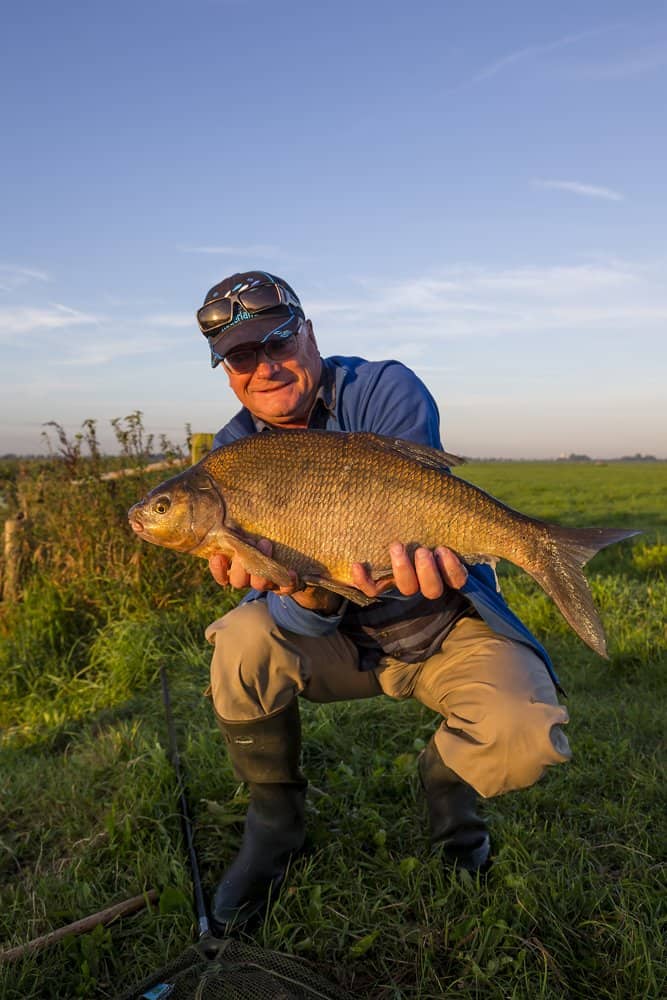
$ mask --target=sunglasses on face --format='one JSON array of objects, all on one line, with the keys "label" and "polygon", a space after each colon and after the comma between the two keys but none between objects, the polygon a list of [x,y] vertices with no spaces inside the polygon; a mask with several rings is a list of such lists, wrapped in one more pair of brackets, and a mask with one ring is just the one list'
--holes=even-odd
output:
[{"label": "sunglasses on face", "polygon": [[218,356],[227,370],[233,374],[246,374],[254,371],[259,363],[259,357],[262,353],[269,361],[278,362],[283,362],[295,356],[298,350],[297,339],[300,330],[287,330],[271,336],[263,342],[258,344],[238,347],[222,357]]},{"label": "sunglasses on face", "polygon": [[280,306],[293,306],[301,310],[300,302],[287,289],[274,283],[265,283],[230,291],[223,296],[208,303],[198,310],[197,319],[202,333],[207,336],[217,329],[232,322],[234,318],[234,307],[236,306],[250,316]]}]

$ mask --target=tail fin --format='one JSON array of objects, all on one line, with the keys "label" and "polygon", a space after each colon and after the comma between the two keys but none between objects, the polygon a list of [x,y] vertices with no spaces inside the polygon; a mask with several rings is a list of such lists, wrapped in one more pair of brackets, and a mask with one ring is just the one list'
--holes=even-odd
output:
[{"label": "tail fin", "polygon": [[594,606],[590,589],[581,568],[601,549],[640,533],[636,530],[592,528],[568,528],[548,524],[548,533],[543,551],[544,558],[537,567],[533,566],[529,571],[546,592],[554,601],[569,624],[587,645],[601,656],[607,658],[606,640],[601,622]]}]

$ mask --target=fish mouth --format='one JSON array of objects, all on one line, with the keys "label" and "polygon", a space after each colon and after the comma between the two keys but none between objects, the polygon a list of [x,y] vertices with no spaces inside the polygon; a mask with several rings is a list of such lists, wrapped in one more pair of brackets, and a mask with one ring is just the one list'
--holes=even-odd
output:
[{"label": "fish mouth", "polygon": [[143,534],[145,528],[143,523],[138,516],[135,514],[128,517],[128,519],[132,530],[138,534]]}]

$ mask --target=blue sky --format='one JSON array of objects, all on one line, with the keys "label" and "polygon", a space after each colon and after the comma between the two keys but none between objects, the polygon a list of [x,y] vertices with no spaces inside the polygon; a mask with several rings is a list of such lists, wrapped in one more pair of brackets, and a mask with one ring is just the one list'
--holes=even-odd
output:
[{"label": "blue sky", "polygon": [[605,457],[641,451],[667,457],[667,114],[667,6],[662,2],[440,2],[256,0],[128,0],[51,3],[27,1],[5,7],[0,48],[3,153],[0,162],[0,453],[42,451],[42,424],[55,419],[74,432],[85,418],[97,418],[103,443],[112,445],[109,420],[142,409],[148,429],[182,441],[186,421],[196,430],[217,430],[237,408],[221,369],[212,370],[193,316],[209,286],[236,270],[262,268],[283,276],[297,289],[323,352],[400,358],[425,380],[439,402],[446,448],[474,456],[551,457],[575,451]]}]

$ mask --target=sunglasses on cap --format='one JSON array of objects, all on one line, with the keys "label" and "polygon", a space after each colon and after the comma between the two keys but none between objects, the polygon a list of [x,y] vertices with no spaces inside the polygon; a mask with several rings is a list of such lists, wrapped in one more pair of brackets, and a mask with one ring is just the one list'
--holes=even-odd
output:
[{"label": "sunglasses on cap", "polygon": [[269,361],[278,362],[283,362],[295,356],[298,350],[297,338],[301,328],[301,323],[296,329],[286,329],[282,331],[270,334],[261,342],[253,345],[249,344],[238,347],[223,356],[219,355],[212,349],[212,353],[215,359],[222,362],[224,366],[230,373],[239,375],[253,372],[258,367],[260,354],[264,355]]},{"label": "sunglasses on cap", "polygon": [[237,306],[240,312],[247,314],[244,318],[249,318],[254,315],[281,306],[295,307],[303,316],[301,304],[294,294],[288,289],[274,282],[264,282],[256,284],[243,284],[230,290],[219,297],[214,297],[197,311],[197,320],[202,333],[207,337],[221,327],[231,323],[234,319],[234,307]]}]

